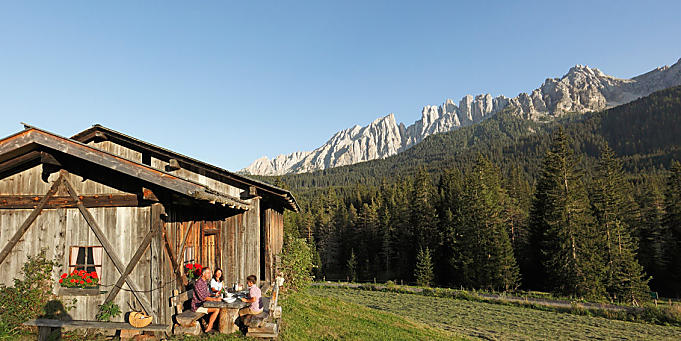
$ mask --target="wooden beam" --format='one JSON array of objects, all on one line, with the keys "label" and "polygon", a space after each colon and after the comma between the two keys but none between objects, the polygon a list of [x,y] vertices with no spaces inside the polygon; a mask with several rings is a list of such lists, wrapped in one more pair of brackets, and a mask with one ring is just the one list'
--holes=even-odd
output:
[{"label": "wooden beam", "polygon": [[156,202],[160,202],[158,198],[151,189],[145,188],[143,186],[142,191],[142,199],[144,200]]},{"label": "wooden beam", "polygon": [[[150,217],[150,224],[152,232],[152,237],[150,241],[151,259],[150,277],[153,283],[159,283],[159,288],[161,284],[166,282],[162,275],[163,271],[164,252],[161,240],[164,223],[162,218],[165,213],[164,205],[158,203],[151,204]],[[151,290],[151,300],[154,304],[152,307],[155,311],[157,317],[154,322],[158,323],[159,319],[163,319],[165,312],[165,308],[168,304],[162,299],[163,295],[162,290]]]},{"label": "wooden beam", "polygon": [[52,185],[44,197],[41,199],[36,207],[22,224],[9,241],[7,245],[0,252],[0,265],[9,254],[11,250],[19,241],[44,208],[49,198],[54,195],[62,182],[62,176],[60,176]]},{"label": "wooden beam", "polygon": [[39,160],[41,157],[41,153],[38,151],[33,151],[22,155],[0,162],[0,173],[2,173],[33,161]]},{"label": "wooden beam", "polygon": [[60,167],[62,166],[61,162],[56,159],[53,155],[47,152],[40,152],[41,159],[41,163],[50,165]]},{"label": "wooden beam", "polygon": [[[85,207],[89,208],[96,207],[134,207],[139,206],[139,201],[137,195],[133,194],[96,194],[94,195],[83,195],[78,197]],[[38,195],[0,195],[0,209],[29,209],[37,207],[42,197]],[[77,208],[77,202],[70,196],[51,196],[47,201],[43,208],[44,209],[71,208]]]},{"label": "wooden beam", "polygon": [[182,263],[181,261],[180,263],[180,258],[183,257],[184,253],[185,244],[187,239],[190,232],[193,227],[194,223],[190,223],[187,225],[189,225],[183,239],[182,240],[179,251],[180,251],[177,255],[177,260],[176,262],[178,272]]},{"label": "wooden beam", "polygon": [[[113,287],[109,292],[104,302],[105,303],[111,302],[115,298],[122,287],[123,283],[127,280],[129,275],[144,254],[150,243],[153,236],[156,232],[155,228],[147,233],[123,272],[121,274],[119,278],[116,282]],[[150,309],[147,313],[151,313]]]},{"label": "wooden beam", "polygon": [[[117,269],[122,275],[125,271],[125,268],[115,249],[99,227],[95,219],[78,198],[77,194],[68,180],[65,175],[68,174],[65,170],[60,171],[60,176],[64,185],[72,198],[77,201],[77,206],[82,215],[102,245]],[[156,318],[152,310],[149,302],[142,292],[133,280],[129,278],[126,278],[126,282],[132,291],[133,294],[141,304],[146,313],[150,314]]]},{"label": "wooden beam", "polygon": [[175,252],[171,245],[172,245],[168,237],[167,232],[164,225],[162,233],[167,254],[168,254],[171,264],[171,266],[176,277],[177,282],[180,287],[183,283],[181,277],[180,266],[177,261]]},{"label": "wooden beam", "polygon": [[169,164],[165,167],[166,171],[173,171],[177,170],[181,168],[177,159],[173,158],[169,159]]}]

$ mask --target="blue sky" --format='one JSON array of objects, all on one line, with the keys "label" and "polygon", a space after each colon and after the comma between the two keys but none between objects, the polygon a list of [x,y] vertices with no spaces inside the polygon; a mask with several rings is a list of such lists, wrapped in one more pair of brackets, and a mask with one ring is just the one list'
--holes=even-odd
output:
[{"label": "blue sky", "polygon": [[415,2],[377,1],[254,1],[232,2],[140,1],[129,2],[55,1],[45,2],[5,1],[0,2],[0,136],[6,136],[20,130],[22,121],[68,136],[97,123],[231,170],[241,169],[258,157],[312,149],[324,143],[334,132],[357,124],[364,125],[390,112],[407,125],[420,118],[421,107],[477,93],[512,96],[535,88],[548,77],[561,77],[573,64],[586,64],[618,77],[630,77],[681,59],[681,1],[585,1]]}]

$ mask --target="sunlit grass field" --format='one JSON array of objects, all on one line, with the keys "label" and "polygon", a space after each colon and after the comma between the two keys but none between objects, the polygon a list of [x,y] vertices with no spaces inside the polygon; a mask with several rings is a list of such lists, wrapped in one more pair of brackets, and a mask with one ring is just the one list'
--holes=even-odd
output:
[{"label": "sunlit grass field", "polygon": [[337,288],[322,288],[314,287],[307,290],[307,295],[324,299],[332,298],[369,307],[378,312],[390,312],[406,318],[461,335],[473,338],[512,340],[591,340],[595,339],[610,340],[681,340],[681,327],[675,327],[622,321],[590,316],[585,316],[526,308],[515,306],[419,295]]},{"label": "sunlit grass field", "polygon": [[[452,332],[409,319],[390,312],[373,309],[361,304],[354,303],[328,295],[326,291],[310,290],[289,295],[280,301],[283,311],[283,318],[279,340],[462,340],[466,339]],[[237,333],[230,335],[222,335],[214,334],[201,337],[175,337],[174,340],[244,340],[245,338]]]}]

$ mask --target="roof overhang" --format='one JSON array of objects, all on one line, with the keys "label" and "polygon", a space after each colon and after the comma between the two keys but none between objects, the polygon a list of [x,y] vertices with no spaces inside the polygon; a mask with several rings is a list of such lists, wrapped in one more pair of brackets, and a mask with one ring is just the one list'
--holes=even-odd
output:
[{"label": "roof overhang", "polygon": [[176,160],[181,167],[204,175],[210,176],[218,180],[241,187],[255,187],[259,195],[266,198],[270,198],[279,202],[286,208],[296,212],[300,210],[299,206],[291,192],[273,185],[237,174],[221,168],[172,151],[138,139],[109,128],[99,125],[95,125],[74,135],[71,139],[83,143],[87,143],[96,140],[108,140],[134,149],[146,151],[156,158],[169,162],[170,158]]},{"label": "roof overhang", "polygon": [[48,161],[50,155],[42,152],[53,150],[90,163],[139,179],[144,182],[157,186],[187,197],[235,209],[246,210],[251,208],[252,204],[246,201],[227,194],[218,192],[203,185],[190,180],[184,179],[146,165],[123,158],[71,139],[67,138],[27,125],[25,130],[4,139],[0,140],[0,166],[7,163],[11,160],[23,160],[27,162],[38,160],[43,161]]}]

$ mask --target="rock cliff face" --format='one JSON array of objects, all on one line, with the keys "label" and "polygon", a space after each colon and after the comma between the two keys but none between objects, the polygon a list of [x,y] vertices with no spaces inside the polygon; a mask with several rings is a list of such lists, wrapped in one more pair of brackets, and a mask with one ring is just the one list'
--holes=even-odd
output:
[{"label": "rock cliff face", "polygon": [[338,132],[319,148],[308,152],[297,152],[286,155],[279,155],[270,161],[266,156],[256,160],[241,172],[259,175],[279,175],[289,173],[299,173],[341,166],[390,156],[400,152],[420,142],[429,135],[440,133],[477,123],[495,114],[510,105],[515,113],[521,117],[534,120],[555,118],[568,113],[581,113],[596,111],[626,103],[656,91],[681,84],[681,58],[676,64],[659,68],[630,79],[619,79],[605,74],[598,69],[580,65],[573,66],[562,78],[549,78],[538,88],[529,93],[522,93],[512,99],[504,96],[493,97],[489,94],[473,96],[467,94],[457,104],[449,98],[440,106],[427,105],[422,109],[421,118],[408,127],[401,123],[396,122],[393,113],[377,119],[365,127],[356,126]]}]

